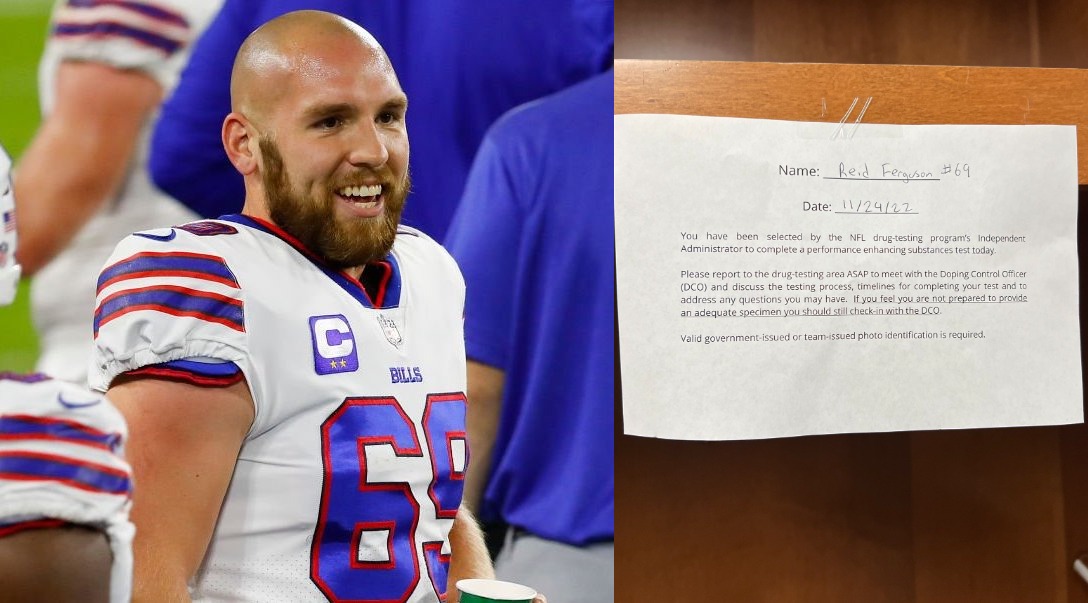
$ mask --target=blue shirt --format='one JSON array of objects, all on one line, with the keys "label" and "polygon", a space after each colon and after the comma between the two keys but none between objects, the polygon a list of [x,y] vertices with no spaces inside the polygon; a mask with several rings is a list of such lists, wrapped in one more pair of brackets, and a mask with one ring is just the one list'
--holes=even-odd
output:
[{"label": "blue shirt", "polygon": [[614,361],[613,76],[609,71],[558,94],[520,108],[501,118],[483,141],[448,236],[447,246],[462,267],[466,281],[466,349],[470,358],[504,370],[506,379],[501,417],[482,512],[484,518],[497,513],[504,521],[546,538],[577,544],[613,538],[614,500]]},{"label": "blue shirt", "polygon": [[155,184],[206,218],[239,211],[244,197],[242,179],[227,159],[220,138],[222,120],[230,112],[229,80],[234,58],[245,37],[265,21],[302,8],[335,12],[366,27],[386,49],[409,101],[407,121],[411,146],[413,187],[401,221],[418,228],[441,241],[463,189],[466,175],[482,136],[495,119],[510,108],[561,89],[604,70],[611,61],[613,38],[613,12],[611,0],[289,0],[277,1],[229,0],[198,42],[176,90],[164,106],[154,133],[149,167]]}]

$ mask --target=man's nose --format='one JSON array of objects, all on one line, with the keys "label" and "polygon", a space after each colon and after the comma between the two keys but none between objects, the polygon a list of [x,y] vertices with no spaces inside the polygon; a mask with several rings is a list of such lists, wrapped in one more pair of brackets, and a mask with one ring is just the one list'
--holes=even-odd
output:
[{"label": "man's nose", "polygon": [[359,124],[350,140],[351,147],[349,152],[348,161],[353,165],[377,167],[385,164],[389,156],[387,142],[384,135],[373,122],[366,121]]}]

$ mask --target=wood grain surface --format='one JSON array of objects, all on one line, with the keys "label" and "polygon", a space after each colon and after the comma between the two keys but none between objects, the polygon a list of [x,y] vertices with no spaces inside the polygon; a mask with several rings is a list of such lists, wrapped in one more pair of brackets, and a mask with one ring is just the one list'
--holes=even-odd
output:
[{"label": "wood grain surface", "polygon": [[839,122],[856,98],[861,100],[848,119],[852,124],[865,100],[872,97],[862,123],[945,124],[1077,124],[1079,183],[1088,185],[1088,103],[1088,70],[1021,68],[730,62],[617,60],[615,72],[615,113],[660,113]]}]

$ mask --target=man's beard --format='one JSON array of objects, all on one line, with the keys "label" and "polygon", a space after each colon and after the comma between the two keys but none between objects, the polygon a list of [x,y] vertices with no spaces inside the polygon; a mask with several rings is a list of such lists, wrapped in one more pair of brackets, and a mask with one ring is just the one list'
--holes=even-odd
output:
[{"label": "man's beard", "polygon": [[388,166],[376,171],[370,170],[381,181],[384,204],[382,215],[372,218],[358,218],[348,221],[340,221],[336,219],[337,190],[343,186],[358,185],[360,178],[340,183],[335,183],[318,198],[293,191],[282,157],[274,141],[262,136],[258,142],[264,159],[262,178],[272,221],[333,267],[340,269],[359,266],[384,258],[392,248],[399,220],[410,186],[410,179],[407,173],[401,182],[395,182]]}]

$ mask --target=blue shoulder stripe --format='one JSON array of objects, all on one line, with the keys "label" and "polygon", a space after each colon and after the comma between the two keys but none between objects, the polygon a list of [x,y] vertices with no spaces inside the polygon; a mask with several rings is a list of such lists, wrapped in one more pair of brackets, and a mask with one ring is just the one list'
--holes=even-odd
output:
[{"label": "blue shoulder stripe", "polygon": [[167,37],[141,29],[113,22],[100,21],[95,23],[59,23],[54,27],[53,34],[58,37],[79,36],[114,37],[120,37],[127,38],[141,44],[158,49],[167,55],[171,55],[181,48],[182,43]]},{"label": "blue shoulder stripe", "polygon": [[202,279],[226,285],[235,288],[240,288],[236,278],[222,258],[213,255],[185,252],[141,252],[112,264],[103,270],[98,280],[97,291],[101,292],[105,287],[122,280],[151,277],[181,277]]},{"label": "blue shoulder stripe", "polygon": [[28,374],[16,373],[8,371],[0,372],[0,381],[4,381],[6,380],[29,384],[37,383],[51,380],[51,377],[42,373],[32,373]]},{"label": "blue shoulder stripe", "polygon": [[110,494],[128,494],[131,490],[131,480],[125,472],[60,456],[18,451],[20,452],[0,452],[0,479],[22,480],[27,481],[37,480],[56,481],[79,489]]},{"label": "blue shoulder stripe", "polygon": [[128,10],[156,20],[184,27],[189,27],[189,21],[182,15],[153,4],[128,0],[68,0],[67,4],[74,8],[94,8],[104,6],[114,6]]},{"label": "blue shoulder stripe", "polygon": [[61,419],[23,415],[0,416],[0,440],[42,439],[47,440],[58,440],[97,447],[116,452],[121,440],[120,434],[102,432],[76,422]]},{"label": "blue shoulder stripe", "polygon": [[95,310],[93,328],[96,337],[102,326],[114,319],[134,311],[147,310],[178,316],[192,317],[209,322],[220,324],[241,332],[245,332],[243,304],[240,300],[209,292],[167,285],[161,285],[135,289],[123,290],[104,299]]}]

